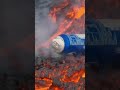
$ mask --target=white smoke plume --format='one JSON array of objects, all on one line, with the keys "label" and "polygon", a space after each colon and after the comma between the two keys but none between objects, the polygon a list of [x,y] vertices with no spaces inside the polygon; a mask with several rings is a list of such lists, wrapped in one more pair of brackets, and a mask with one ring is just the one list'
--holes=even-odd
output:
[{"label": "white smoke plume", "polygon": [[[50,6],[52,2],[52,0],[51,1],[49,0],[36,0],[35,5],[35,46],[39,45],[43,43],[50,38],[51,34],[52,36],[53,34],[57,29],[57,25],[54,23],[53,23],[51,19],[48,15],[50,8]],[[37,49],[35,52],[35,55],[38,55],[39,54]]]},{"label": "white smoke plume", "polygon": [[[83,1],[81,0],[82,1],[76,0],[36,0],[35,3],[35,46],[37,46],[43,43],[45,42],[43,41],[47,41],[53,34],[54,33],[57,31],[58,25],[56,25],[60,23],[59,22],[61,23],[65,18],[64,12],[63,14],[61,11],[60,15],[59,20],[57,20],[58,23],[57,24],[52,22],[51,18],[47,15],[49,14],[51,7],[53,7],[55,5],[62,3],[64,1],[69,1],[71,2],[70,6],[65,9],[66,10],[71,8],[69,7],[73,7],[77,5],[79,6],[84,5],[81,3],[84,3],[84,0]],[[36,50],[35,52],[36,54],[34,55],[38,55],[39,54],[39,50]],[[46,52],[51,52],[50,49]],[[45,51],[47,50],[43,50],[41,51]]]}]

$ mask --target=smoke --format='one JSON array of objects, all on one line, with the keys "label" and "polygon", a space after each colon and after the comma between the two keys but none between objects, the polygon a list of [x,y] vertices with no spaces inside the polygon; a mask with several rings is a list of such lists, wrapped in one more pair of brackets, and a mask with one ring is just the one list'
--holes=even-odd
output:
[{"label": "smoke", "polygon": [[[37,46],[43,43],[50,38],[50,37],[54,32],[55,34],[56,29],[57,31],[57,27],[56,23],[53,23],[51,19],[48,15],[49,14],[50,6],[47,5],[50,5],[51,2],[46,0],[40,1],[42,0],[36,0],[35,7],[35,46]],[[39,54],[37,49],[35,52],[35,55],[38,55]],[[43,48],[42,50],[44,50]]]},{"label": "smoke", "polygon": [[[39,46],[49,39],[54,33],[56,33],[57,30],[60,31],[62,30],[58,28],[60,27],[61,28],[65,28],[68,23],[60,24],[65,21],[63,20],[66,20],[66,12],[70,10],[71,9],[73,9],[70,7],[79,6],[85,5],[83,4],[84,2],[84,0],[37,0],[35,2],[35,46]],[[72,3],[68,3],[70,4],[62,10],[57,13],[57,16],[59,16],[59,19],[57,19],[57,23],[54,23],[52,18],[52,21],[50,16],[48,16],[52,7],[58,5],[59,7],[61,3],[65,3],[65,1],[69,2],[69,1]],[[34,55],[38,55],[40,53],[38,52],[44,51],[46,53],[54,53],[52,52],[51,52],[51,48],[48,49],[50,50],[47,50],[43,48],[42,47],[41,51],[37,50],[35,52],[36,54]],[[76,30],[81,30],[79,29],[83,27],[81,27],[75,24],[73,24],[71,29],[71,31],[73,27],[74,28],[75,26]],[[77,22],[80,23],[80,21],[83,21],[83,19],[81,19],[74,22],[75,23]],[[69,19],[66,21],[70,22]],[[65,31],[64,33],[66,33]],[[71,32],[72,34],[72,31]]]}]

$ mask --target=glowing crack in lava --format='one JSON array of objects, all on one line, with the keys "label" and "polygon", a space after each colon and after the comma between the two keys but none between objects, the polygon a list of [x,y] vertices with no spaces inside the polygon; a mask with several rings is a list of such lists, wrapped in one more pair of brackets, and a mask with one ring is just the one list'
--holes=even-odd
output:
[{"label": "glowing crack in lava", "polygon": [[53,81],[51,79],[47,78],[36,78],[36,80],[41,80],[45,82],[45,85],[39,85],[35,84],[35,90],[48,90],[50,86],[51,86]]},{"label": "glowing crack in lava", "polygon": [[[50,57],[40,61],[38,65],[39,66],[34,66],[37,68],[39,67],[39,69],[35,70],[35,90],[73,90],[74,87],[74,90],[84,90],[85,70],[84,63],[85,65],[85,58],[83,55],[82,57],[66,56],[65,58],[61,58],[59,61],[57,58],[57,62],[52,58]],[[50,10],[48,16],[49,17],[51,18],[52,22],[57,24],[58,26],[56,32],[53,34],[51,36],[48,40],[41,44],[35,47],[35,50],[38,50],[42,48],[48,48],[49,50],[49,45],[51,41],[59,35],[64,33],[67,34],[78,34],[85,33],[84,22],[85,22],[84,18],[85,11],[84,0],[65,0],[61,3],[60,3],[53,5]],[[76,4],[72,3],[76,1],[79,2]],[[36,59],[41,59],[41,57],[40,57]]]},{"label": "glowing crack in lava", "polygon": [[69,77],[68,78],[65,74],[63,77],[61,80],[61,81],[66,82],[71,82],[78,83],[82,75],[84,75],[84,70],[80,70],[80,71],[73,73],[73,75],[72,75]]},{"label": "glowing crack in lava", "polygon": [[85,7],[80,7],[80,8],[76,6],[76,7],[73,8],[72,11],[67,13],[67,17],[71,18],[78,19],[85,13]]}]

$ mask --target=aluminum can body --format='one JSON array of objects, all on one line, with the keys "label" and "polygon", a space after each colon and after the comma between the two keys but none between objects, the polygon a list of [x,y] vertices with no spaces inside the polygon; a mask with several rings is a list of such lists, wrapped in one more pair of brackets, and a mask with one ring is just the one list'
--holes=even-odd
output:
[{"label": "aluminum can body", "polygon": [[56,39],[54,39],[52,43],[54,43],[53,46],[54,48],[55,46],[55,51],[59,53],[67,54],[70,53],[74,53],[78,54],[84,52],[85,50],[85,34],[63,34],[59,35]]}]

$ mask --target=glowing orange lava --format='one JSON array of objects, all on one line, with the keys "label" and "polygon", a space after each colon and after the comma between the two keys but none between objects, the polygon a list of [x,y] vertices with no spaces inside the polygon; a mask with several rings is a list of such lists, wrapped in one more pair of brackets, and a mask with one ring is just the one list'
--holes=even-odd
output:
[{"label": "glowing orange lava", "polygon": [[75,7],[71,10],[73,11],[68,12],[66,16],[70,18],[78,19],[83,15],[85,14],[85,7],[79,7],[81,8],[77,7]]},{"label": "glowing orange lava", "polygon": [[45,85],[39,85],[35,84],[35,90],[49,90],[50,86],[51,86],[53,81],[51,79],[47,78],[35,78],[35,80],[39,80],[40,81],[41,80],[45,82]]},{"label": "glowing orange lava", "polygon": [[64,8],[68,6],[70,3],[70,1],[69,0],[65,0],[64,2],[58,5],[53,7],[50,12],[49,15],[52,19],[53,22],[56,23],[57,16],[55,15]]},{"label": "glowing orange lava", "polygon": [[78,83],[82,75],[83,75],[85,71],[84,70],[80,70],[80,71],[74,73],[69,77],[65,75],[63,77],[61,80],[61,81],[66,82],[71,82]]},{"label": "glowing orange lava", "polygon": [[[54,63],[53,61],[52,63],[52,59],[49,59],[47,62],[43,63],[42,62],[42,67],[45,67],[41,70],[35,70],[35,90],[65,90],[63,86],[61,85],[64,84],[69,83],[69,82],[76,85],[77,84],[78,84],[81,78],[85,78],[85,70],[83,69],[78,69],[79,66],[83,64],[83,62],[81,63],[82,62],[69,63],[65,63],[64,59],[61,65],[59,62],[60,65],[56,66],[52,65]],[[84,19],[85,9],[84,5],[77,5],[75,6],[70,4],[72,4],[71,0],[64,0],[63,3],[61,3],[58,5],[53,6],[50,11],[48,15],[53,23],[57,24],[58,27],[57,28],[55,33],[51,35],[51,36],[48,40],[43,43],[38,45],[39,46],[35,46],[35,50],[38,50],[42,48],[49,48],[50,42],[59,35],[65,33],[70,33],[68,34],[75,33],[80,33],[81,28],[84,27]],[[60,85],[55,83],[54,78],[58,80],[60,83]],[[75,68],[75,70],[69,74],[67,73],[70,72],[71,68]],[[81,0],[77,0],[79,3],[83,1]],[[81,86],[78,86],[77,90],[82,90],[78,88]],[[75,59],[74,57],[73,62],[78,60],[74,60]],[[49,73],[49,69],[51,70]],[[48,63],[51,62],[52,64]],[[62,61],[61,59],[60,63]],[[48,69],[48,73],[47,71]],[[67,90],[69,90],[68,88]],[[38,67],[39,69],[39,66]]]},{"label": "glowing orange lava", "polygon": [[[43,47],[49,48],[49,45],[52,40],[59,35],[67,31],[72,25],[76,18],[77,19],[78,19],[82,17],[85,13],[85,7],[80,7],[80,8],[76,6],[76,7],[73,8],[72,11],[67,12],[66,16],[70,18],[71,18],[71,20],[67,20],[66,18],[62,21],[58,27],[57,31],[54,35],[50,37],[50,39],[42,44],[41,44],[37,46],[36,45],[36,50]],[[63,7],[59,8],[61,7],[57,8],[54,8],[52,12],[51,10],[51,13],[48,15],[52,17],[53,22],[56,22],[56,18],[57,18],[55,13],[62,9]],[[67,4],[69,3],[65,4],[64,8],[66,6],[69,5]]]}]

